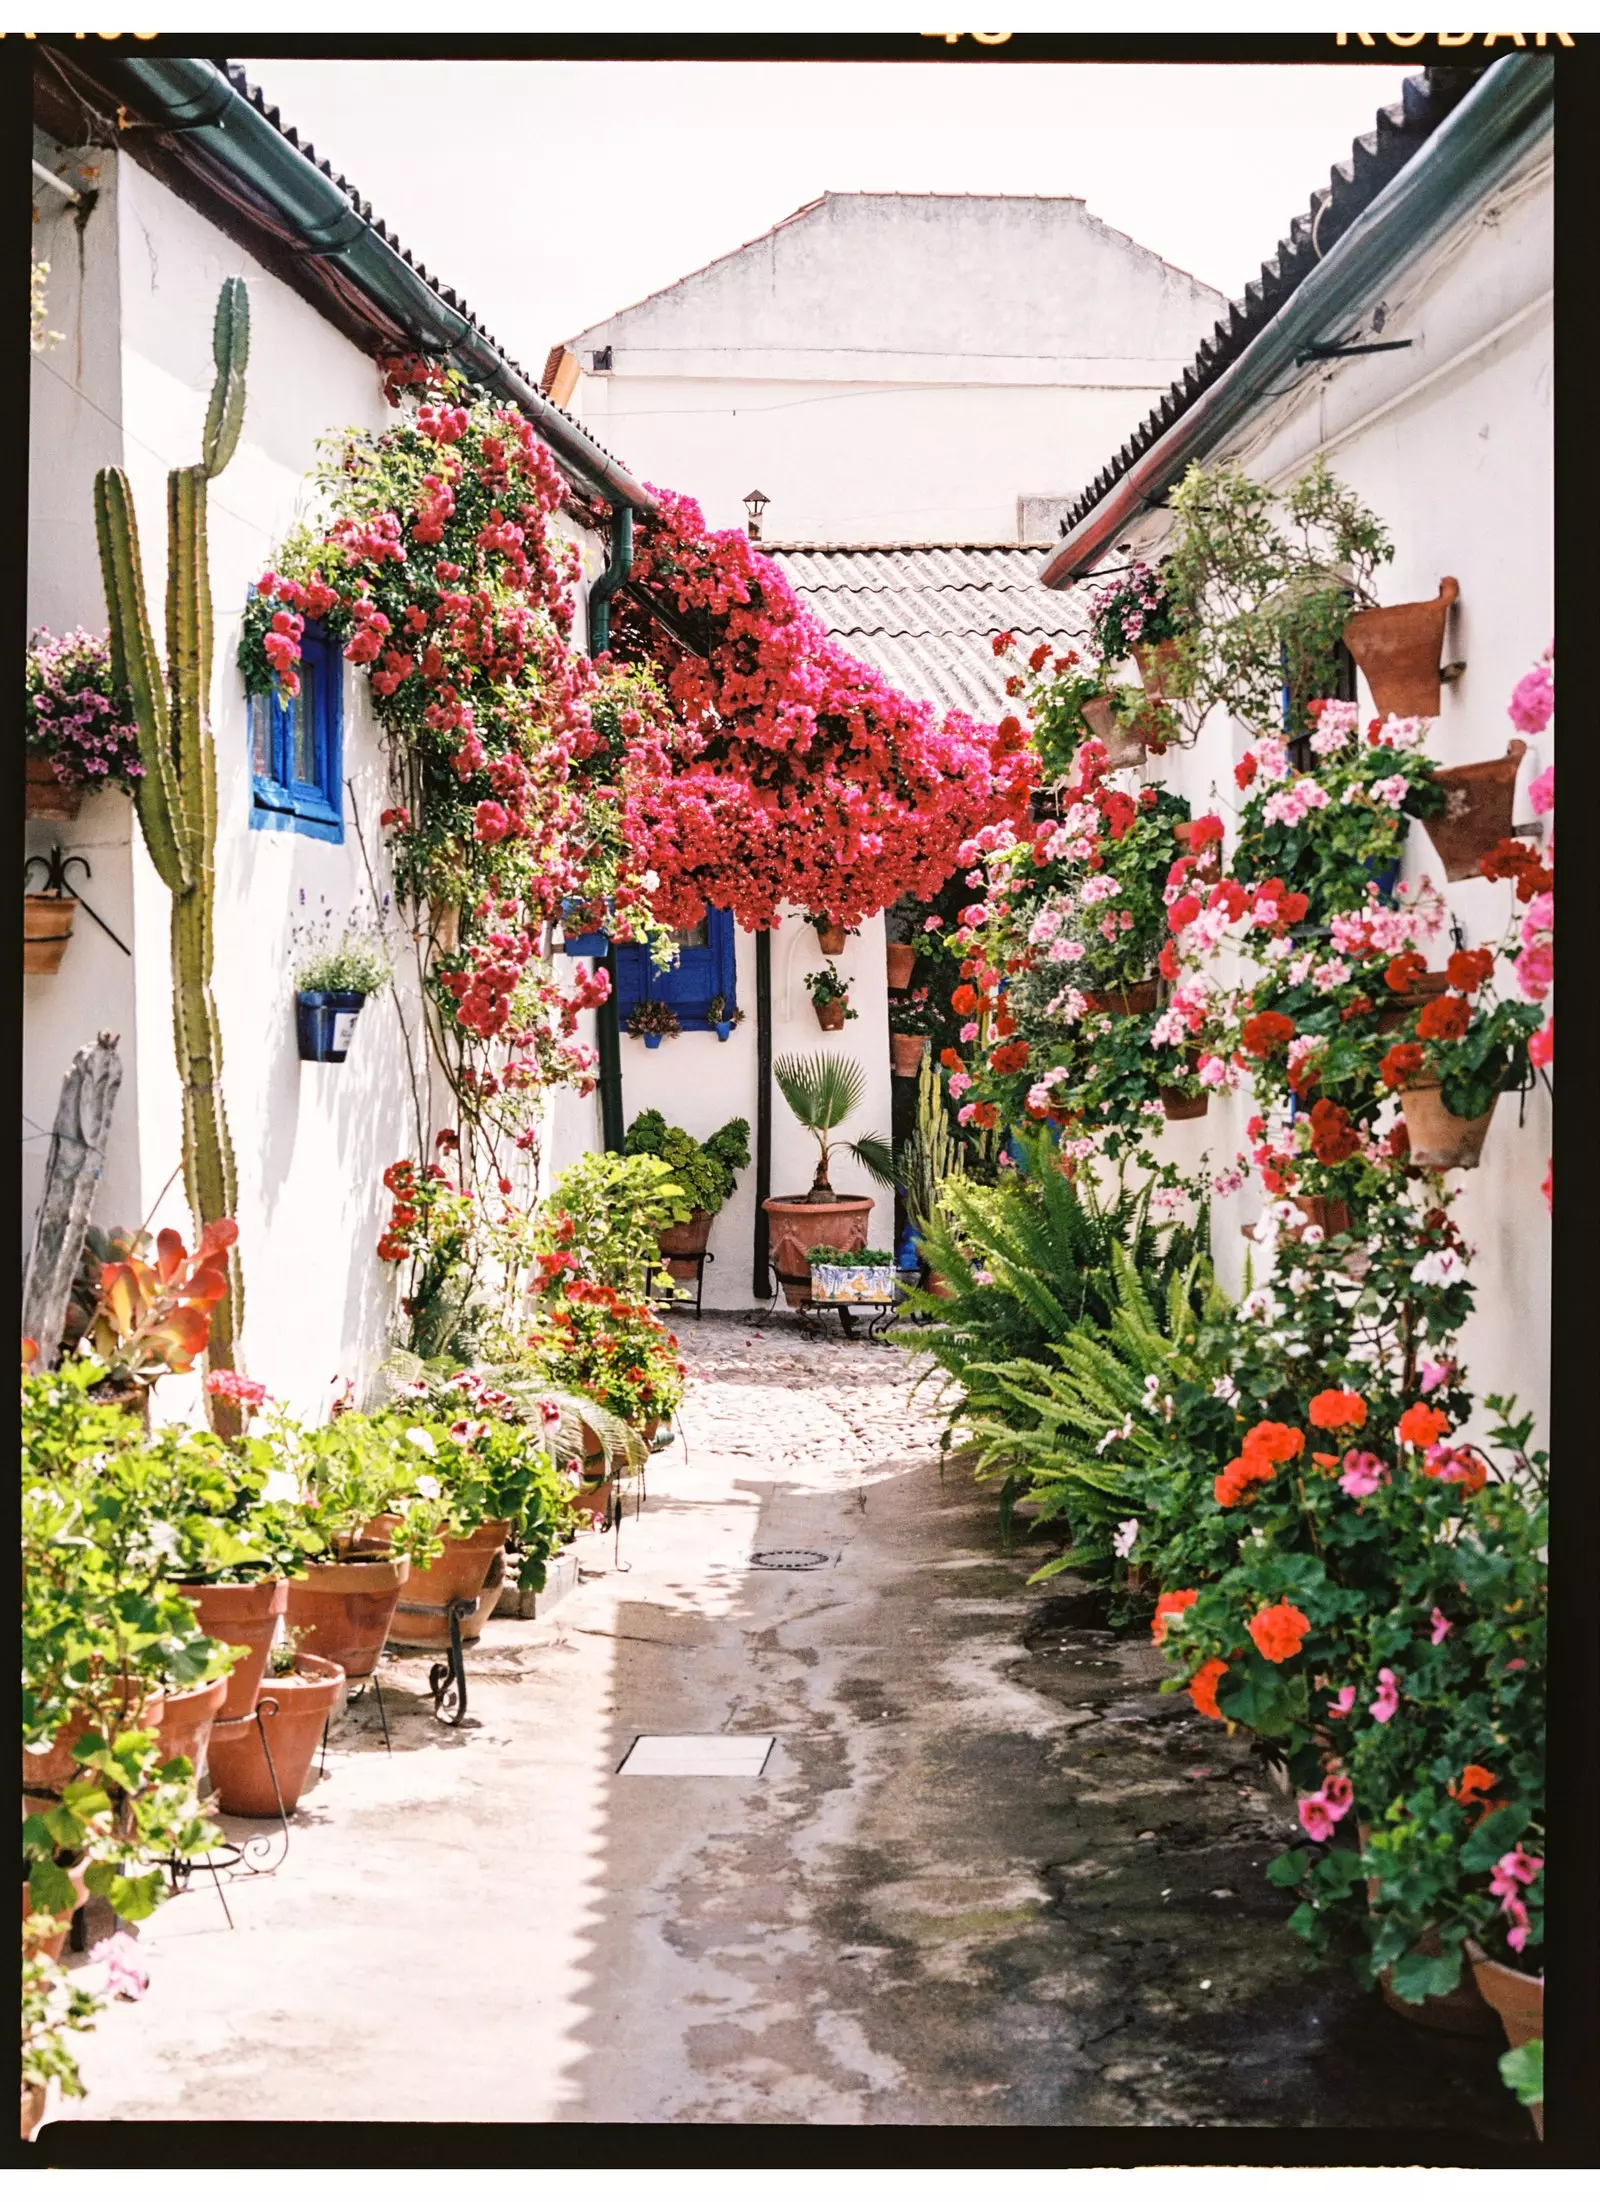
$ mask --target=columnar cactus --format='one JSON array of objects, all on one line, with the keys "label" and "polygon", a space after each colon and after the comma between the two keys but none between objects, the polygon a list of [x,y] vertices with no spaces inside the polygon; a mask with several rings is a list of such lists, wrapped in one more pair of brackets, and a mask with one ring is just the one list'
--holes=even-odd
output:
[{"label": "columnar cactus", "polygon": [[[212,662],[212,623],[207,550],[207,483],[225,469],[236,447],[244,414],[249,306],[244,282],[235,276],[222,285],[213,329],[216,377],[205,421],[201,463],[169,472],[165,673],[156,655],[147,609],[131,486],[120,468],[101,469],[95,481],[96,524],[108,611],[113,672],[133,697],[143,771],[135,801],[152,862],[172,895],[171,936],[176,1057],[183,1098],[185,1188],[197,1230],[236,1214],[237,1180],[221,1085],[221,1036],[212,992],[216,779],[214,750],[207,712]],[[243,1285],[236,1243],[228,1254],[228,1292],[212,1311],[209,1366],[231,1369],[243,1310]]]}]

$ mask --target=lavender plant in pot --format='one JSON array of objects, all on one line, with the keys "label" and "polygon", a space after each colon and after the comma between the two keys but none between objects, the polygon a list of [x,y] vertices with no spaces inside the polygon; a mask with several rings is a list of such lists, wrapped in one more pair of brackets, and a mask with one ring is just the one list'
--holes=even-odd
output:
[{"label": "lavender plant in pot", "polygon": [[298,959],[295,972],[297,1036],[301,1060],[343,1064],[353,1038],[357,1018],[367,999],[383,991],[393,976],[380,929],[347,924],[335,942],[325,922],[302,942],[297,936]]}]

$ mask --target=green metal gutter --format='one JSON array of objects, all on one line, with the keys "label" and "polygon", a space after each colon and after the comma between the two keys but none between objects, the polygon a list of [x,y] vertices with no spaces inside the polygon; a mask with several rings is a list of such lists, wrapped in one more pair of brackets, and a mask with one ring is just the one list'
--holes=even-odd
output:
[{"label": "green metal gutter", "polygon": [[606,567],[591,586],[588,601],[588,636],[590,657],[598,657],[609,649],[611,603],[617,589],[630,575],[633,557],[633,510],[625,503],[614,507],[611,550]]},{"label": "green metal gutter", "polygon": [[116,80],[140,115],[230,176],[271,209],[307,254],[329,261],[356,290],[407,333],[422,353],[444,354],[486,391],[517,406],[530,419],[575,483],[616,506],[652,512],[657,506],[652,494],[505,360],[481,331],[449,305],[351,203],[345,193],[236,90],[214,63],[189,57],[134,55],[97,58],[97,73]]},{"label": "green metal gutter", "polygon": [[1394,276],[1433,246],[1461,217],[1464,206],[1489,194],[1553,128],[1555,65],[1552,56],[1510,54],[1499,59],[1310,273],[1246,350],[1130,469],[1067,537],[1040,577],[1047,587],[1066,588],[1145,506],[1149,505],[1246,418],[1306,345],[1338,335]]}]

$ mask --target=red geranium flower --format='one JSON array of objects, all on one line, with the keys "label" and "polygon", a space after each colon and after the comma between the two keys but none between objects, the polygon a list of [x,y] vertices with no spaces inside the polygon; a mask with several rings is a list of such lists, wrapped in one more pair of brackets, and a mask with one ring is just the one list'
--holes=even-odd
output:
[{"label": "red geranium flower", "polygon": [[1439,1410],[1419,1401],[1407,1408],[1400,1418],[1397,1428],[1401,1443],[1420,1449],[1424,1449],[1442,1439],[1450,1429],[1449,1418]]},{"label": "red geranium flower", "polygon": [[1464,1035],[1470,1023],[1470,1007],[1462,995],[1444,994],[1428,1002],[1422,1010],[1418,1024],[1419,1035],[1425,1040],[1456,1040]]},{"label": "red geranium flower", "polygon": [[1495,958],[1492,951],[1480,948],[1453,952],[1446,966],[1447,981],[1450,987],[1464,994],[1473,992],[1488,980],[1493,971]]},{"label": "red geranium flower", "polygon": [[1298,1654],[1311,1625],[1308,1617],[1282,1598],[1273,1605],[1262,1609],[1248,1624],[1250,1635],[1262,1657],[1273,1663],[1282,1663]]},{"label": "red geranium flower", "polygon": [[1224,1718],[1217,1704],[1216,1692],[1219,1682],[1228,1671],[1227,1663],[1218,1657],[1206,1661],[1191,1678],[1188,1688],[1192,1702],[1197,1710],[1208,1718],[1219,1720]]},{"label": "red geranium flower", "polygon": [[1423,1056],[1421,1046],[1414,1042],[1396,1042],[1387,1052],[1380,1065],[1380,1076],[1384,1085],[1392,1089],[1404,1088],[1421,1069]]},{"label": "red geranium flower", "polygon": [[1237,785],[1241,791],[1249,787],[1257,775],[1258,768],[1256,759],[1253,753],[1247,752],[1234,767],[1234,775]]},{"label": "red geranium flower", "polygon": [[1309,1403],[1308,1418],[1315,1427],[1329,1430],[1358,1429],[1366,1425],[1367,1409],[1361,1396],[1351,1391],[1329,1388],[1315,1396]]},{"label": "red geranium flower", "polygon": [[1315,1102],[1310,1117],[1310,1134],[1312,1150],[1317,1160],[1331,1167],[1349,1159],[1359,1149],[1359,1137],[1353,1126],[1348,1111],[1326,1099]]},{"label": "red geranium flower", "polygon": [[1241,1035],[1241,1045],[1246,1052],[1259,1058],[1264,1058],[1287,1044],[1294,1037],[1295,1027],[1291,1019],[1278,1011],[1257,1012],[1244,1025]]},{"label": "red geranium flower", "polygon": [[1414,950],[1394,956],[1385,970],[1385,984],[1397,994],[1409,994],[1427,970],[1426,959]]},{"label": "red geranium flower", "polygon": [[1189,1589],[1172,1592],[1163,1592],[1158,1599],[1156,1611],[1152,1621],[1152,1638],[1158,1645],[1164,1641],[1168,1616],[1185,1611],[1196,1602],[1200,1594],[1197,1590]]}]

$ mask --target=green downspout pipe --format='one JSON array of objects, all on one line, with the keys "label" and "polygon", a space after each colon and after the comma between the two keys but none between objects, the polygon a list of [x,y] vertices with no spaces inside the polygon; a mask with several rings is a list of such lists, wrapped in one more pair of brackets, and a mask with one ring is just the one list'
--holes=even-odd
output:
[{"label": "green downspout pipe", "polygon": [[[602,1139],[606,1152],[620,1152],[625,1134],[614,946],[608,941],[605,966],[613,991],[596,1012],[596,1035]],[[592,584],[588,602],[588,638],[590,658],[597,658],[609,649],[611,603],[616,591],[631,571],[633,552],[633,509],[622,502],[613,508],[612,544],[606,567]]]},{"label": "green downspout pipe", "polygon": [[523,376],[467,317],[450,306],[353,205],[348,196],[233,87],[223,72],[205,59],[162,55],[96,56],[94,73],[157,129],[173,135],[181,157],[195,151],[241,184],[277,218],[309,256],[326,260],[426,355],[444,355],[490,394],[515,405],[529,418],[575,483],[613,505],[654,512],[657,502],[647,489]]},{"label": "green downspout pipe", "polygon": [[769,1219],[763,1202],[771,1195],[773,1018],[772,1013],[772,934],[764,928],[756,933],[757,1059],[757,1120],[753,1287],[757,1303],[768,1301],[773,1289],[770,1273]]},{"label": "green downspout pipe", "polygon": [[1470,201],[1482,201],[1552,129],[1555,71],[1552,57],[1510,54],[1500,58],[1319,262],[1243,353],[1110,489],[1069,534],[1039,577],[1049,588],[1066,588],[1144,507],[1158,500],[1191,463],[1215,449],[1262,401],[1306,344],[1339,334],[1380,290],[1454,226]]}]

